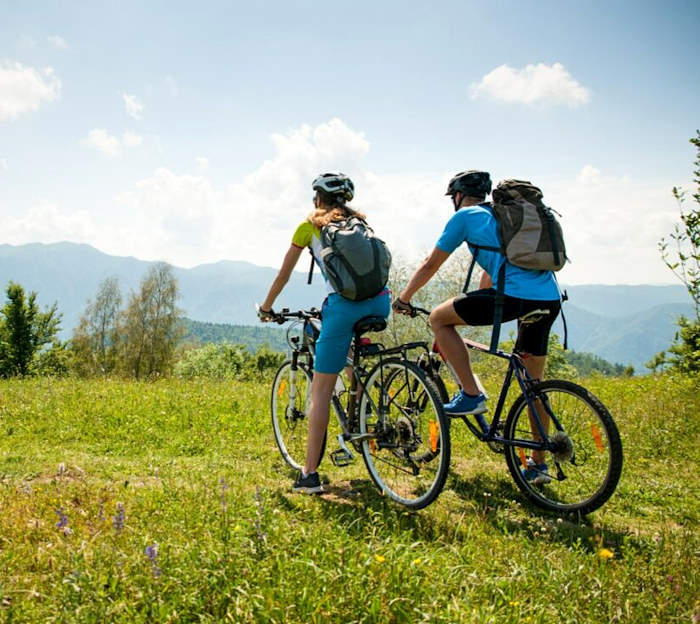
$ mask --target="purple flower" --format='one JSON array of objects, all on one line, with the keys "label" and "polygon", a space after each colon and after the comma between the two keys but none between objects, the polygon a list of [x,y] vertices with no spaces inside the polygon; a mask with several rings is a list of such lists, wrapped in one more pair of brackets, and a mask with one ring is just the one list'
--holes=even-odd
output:
[{"label": "purple flower", "polygon": [[158,543],[154,542],[153,544],[146,547],[144,552],[151,563],[154,577],[158,577],[161,575],[161,571],[158,565]]},{"label": "purple flower", "polygon": [[117,505],[117,514],[113,518],[113,528],[118,535],[124,528],[125,520],[125,513],[123,504],[120,501]]},{"label": "purple flower", "polygon": [[56,528],[62,529],[68,526],[68,518],[65,514],[62,508],[54,511],[59,516],[59,520],[56,524]]},{"label": "purple flower", "polygon": [[54,511],[59,516],[59,521],[56,523],[56,527],[62,531],[66,535],[71,535],[72,531],[68,524],[69,523],[68,518],[64,512],[62,508]]}]

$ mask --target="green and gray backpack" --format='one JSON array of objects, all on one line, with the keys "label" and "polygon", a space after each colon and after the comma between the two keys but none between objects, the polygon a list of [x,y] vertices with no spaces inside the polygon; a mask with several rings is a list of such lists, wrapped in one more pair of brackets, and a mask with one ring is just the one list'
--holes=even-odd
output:
[{"label": "green and gray backpack", "polygon": [[321,256],[324,263],[326,277],[336,291],[348,300],[361,301],[373,297],[381,292],[387,284],[391,262],[391,255],[385,243],[374,235],[373,231],[364,220],[355,215],[343,220],[329,223],[321,229]]}]

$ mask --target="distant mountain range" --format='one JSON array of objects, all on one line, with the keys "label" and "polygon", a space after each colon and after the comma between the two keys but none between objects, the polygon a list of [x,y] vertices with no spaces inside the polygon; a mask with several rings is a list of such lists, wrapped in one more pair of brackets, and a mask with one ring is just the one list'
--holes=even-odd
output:
[{"label": "distant mountain range", "polygon": [[[687,293],[682,285],[656,286],[619,286],[584,285],[565,286],[570,298],[564,307],[569,333],[569,347],[577,351],[593,353],[611,362],[633,365],[638,372],[644,372],[644,363],[659,351],[668,347],[675,334],[677,316],[692,313]],[[117,276],[124,295],[137,288],[146,271],[153,263],[130,257],[119,257],[107,255],[88,245],[64,242],[53,244],[0,245],[0,286],[3,290],[10,280],[20,283],[29,291],[36,291],[41,306],[56,302],[63,315],[63,337],[67,339],[89,300],[94,297],[99,283],[107,277]],[[188,269],[173,267],[182,293],[179,304],[187,318],[205,322],[244,325],[257,325],[254,304],[263,300],[277,270],[244,262],[222,261]],[[295,271],[279,302],[292,309],[320,303],[324,296],[323,280],[317,276],[311,286],[306,284],[307,274]],[[554,331],[563,336],[561,320],[556,320]],[[507,337],[509,329],[507,324],[503,335]]]}]

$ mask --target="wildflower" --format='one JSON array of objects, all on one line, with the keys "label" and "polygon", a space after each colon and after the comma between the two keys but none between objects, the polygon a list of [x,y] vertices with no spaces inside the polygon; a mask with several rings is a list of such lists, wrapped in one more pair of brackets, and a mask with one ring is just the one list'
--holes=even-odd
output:
[{"label": "wildflower", "polygon": [[510,601],[509,604],[509,606],[516,607],[520,604],[519,601]]},{"label": "wildflower", "polygon": [[55,513],[59,516],[59,520],[56,524],[57,529],[58,528],[63,528],[67,526],[68,524],[68,519],[64,512],[62,508],[55,510]]},{"label": "wildflower", "polygon": [[65,535],[72,535],[72,529],[68,525],[69,522],[67,517],[62,508],[55,511],[59,518],[59,520],[56,524],[56,527],[62,531]]},{"label": "wildflower", "polygon": [[124,528],[125,520],[125,516],[124,505],[120,501],[117,505],[117,514],[113,518],[113,528],[118,535]]},{"label": "wildflower", "polygon": [[153,544],[146,547],[144,552],[151,563],[154,577],[158,577],[161,575],[161,571],[158,565],[158,543],[154,542]]},{"label": "wildflower", "polygon": [[602,548],[598,551],[598,555],[600,559],[606,560],[610,559],[614,557],[614,553],[610,550],[606,548]]},{"label": "wildflower", "polygon": [[381,564],[382,563],[386,560],[384,556],[378,554],[376,555],[375,556],[375,560],[379,563]]},{"label": "wildflower", "polygon": [[412,561],[413,565],[420,565],[422,563],[422,559],[421,558],[417,558]]},{"label": "wildflower", "polygon": [[223,476],[219,480],[219,484],[221,488],[221,494],[220,496],[222,512],[225,515],[227,511],[226,493],[229,488],[228,484]]}]

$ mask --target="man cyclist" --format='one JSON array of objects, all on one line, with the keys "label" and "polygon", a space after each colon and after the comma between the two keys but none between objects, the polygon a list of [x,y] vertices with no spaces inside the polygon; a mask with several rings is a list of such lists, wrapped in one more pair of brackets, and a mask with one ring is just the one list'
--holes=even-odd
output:
[{"label": "man cyclist", "polygon": [[[468,350],[456,330],[456,326],[483,326],[493,324],[497,292],[490,277],[497,274],[505,262],[505,277],[503,315],[503,322],[518,318],[536,309],[548,310],[549,314],[540,320],[522,328],[520,345],[525,367],[532,378],[538,380],[543,378],[550,329],[560,309],[560,293],[552,272],[519,268],[509,263],[502,253],[481,248],[476,256],[476,261],[483,270],[478,290],[459,295],[438,305],[430,314],[430,323],[441,350],[454,369],[462,388],[444,408],[447,414],[453,416],[474,415],[481,428],[486,431],[488,427],[482,414],[487,411],[486,398],[477,385],[471,367]],[[470,170],[456,174],[449,182],[446,194],[451,197],[455,213],[448,221],[433,251],[418,268],[392,305],[395,312],[407,314],[411,311],[410,302],[415,293],[426,284],[455,249],[464,242],[468,244],[471,253],[475,255],[475,248],[471,244],[494,248],[501,248],[498,224],[486,199],[491,190],[491,180],[489,172]],[[545,483],[550,480],[544,458],[544,451],[533,451],[524,474],[534,483]],[[543,416],[543,424],[548,427],[548,419]]]}]

